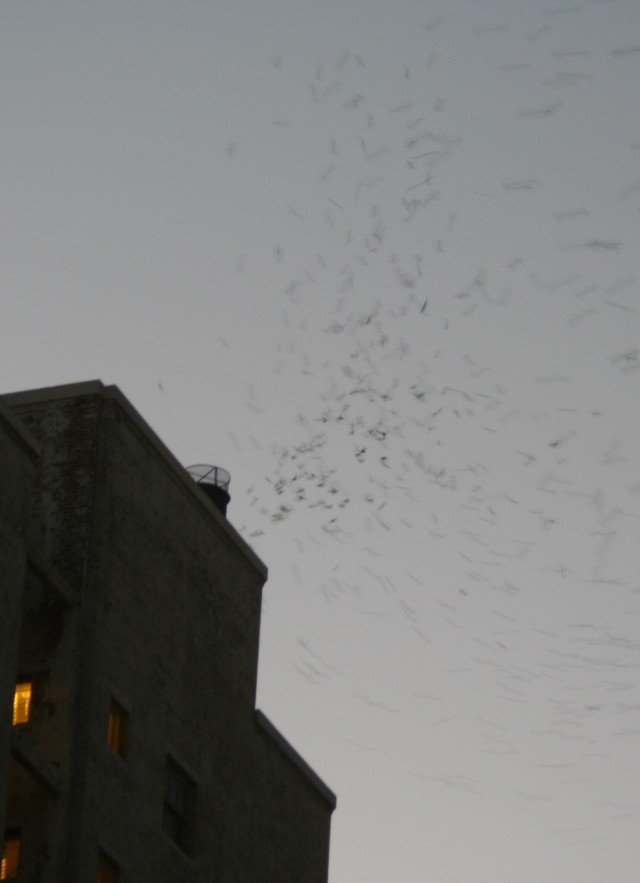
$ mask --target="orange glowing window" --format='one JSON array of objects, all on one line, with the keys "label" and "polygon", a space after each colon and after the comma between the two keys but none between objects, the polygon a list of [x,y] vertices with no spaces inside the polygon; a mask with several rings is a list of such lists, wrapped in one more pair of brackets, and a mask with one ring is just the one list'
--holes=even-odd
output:
[{"label": "orange glowing window", "polygon": [[108,723],[107,741],[110,747],[123,758],[126,757],[128,737],[128,713],[116,700],[112,698],[109,712]]},{"label": "orange glowing window", "polygon": [[13,707],[13,725],[25,724],[29,722],[31,705],[32,687],[32,682],[19,682],[16,686],[14,694]]},{"label": "orange glowing window", "polygon": [[19,832],[7,832],[5,837],[2,858],[0,865],[0,880],[5,880],[16,879],[18,874],[21,840]]},{"label": "orange glowing window", "polygon": [[112,862],[110,858],[103,853],[101,853],[99,861],[98,876],[98,883],[118,883],[119,877],[119,872],[117,866]]}]

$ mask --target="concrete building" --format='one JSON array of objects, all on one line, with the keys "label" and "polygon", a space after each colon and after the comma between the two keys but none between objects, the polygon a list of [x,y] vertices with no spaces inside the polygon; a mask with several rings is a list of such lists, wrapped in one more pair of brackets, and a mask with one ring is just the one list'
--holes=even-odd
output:
[{"label": "concrete building", "polygon": [[0,401],[0,822],[5,832],[1,879],[48,883],[321,883],[327,880],[330,824],[336,798],[255,706],[261,596],[267,569],[211,500],[181,466],[117,388],[97,381],[6,395]]}]

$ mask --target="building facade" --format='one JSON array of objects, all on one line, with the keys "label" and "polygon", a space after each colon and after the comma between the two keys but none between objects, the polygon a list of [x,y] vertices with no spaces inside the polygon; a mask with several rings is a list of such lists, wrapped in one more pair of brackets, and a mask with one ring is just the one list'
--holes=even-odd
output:
[{"label": "building facade", "polygon": [[255,706],[262,587],[268,574],[264,565],[118,390],[97,381],[3,396],[0,402],[0,820],[5,833],[1,879],[48,883],[186,883],[323,883],[327,880],[330,826],[336,798]]}]

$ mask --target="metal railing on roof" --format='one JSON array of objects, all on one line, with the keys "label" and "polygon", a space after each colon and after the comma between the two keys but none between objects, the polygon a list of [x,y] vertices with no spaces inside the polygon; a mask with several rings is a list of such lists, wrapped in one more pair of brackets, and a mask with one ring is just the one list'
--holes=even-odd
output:
[{"label": "metal railing on roof", "polygon": [[186,471],[196,483],[213,485],[227,492],[230,484],[230,475],[224,468],[206,464],[198,464],[187,467]]}]

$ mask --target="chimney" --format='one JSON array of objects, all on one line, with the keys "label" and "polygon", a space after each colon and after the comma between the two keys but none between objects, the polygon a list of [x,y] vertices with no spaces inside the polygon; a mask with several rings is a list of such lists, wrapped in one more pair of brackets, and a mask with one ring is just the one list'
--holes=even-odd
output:
[{"label": "chimney", "polygon": [[227,506],[230,500],[230,496],[228,490],[230,482],[230,474],[225,470],[216,466],[204,464],[197,464],[187,468],[187,472],[196,483],[226,518]]}]

